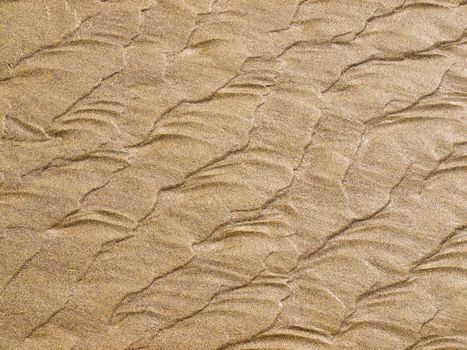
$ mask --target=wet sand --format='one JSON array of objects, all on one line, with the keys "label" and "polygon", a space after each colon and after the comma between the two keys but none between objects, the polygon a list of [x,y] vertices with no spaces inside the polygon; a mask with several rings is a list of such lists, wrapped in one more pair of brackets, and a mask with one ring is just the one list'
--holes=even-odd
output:
[{"label": "wet sand", "polygon": [[458,0],[419,1],[331,0],[13,0],[0,2],[0,350],[404,350],[467,349],[467,2]]}]

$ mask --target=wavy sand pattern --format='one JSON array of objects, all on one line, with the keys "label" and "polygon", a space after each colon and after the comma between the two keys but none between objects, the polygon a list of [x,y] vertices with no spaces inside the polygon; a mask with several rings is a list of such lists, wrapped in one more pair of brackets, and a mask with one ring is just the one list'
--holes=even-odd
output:
[{"label": "wavy sand pattern", "polygon": [[467,2],[459,0],[52,0],[0,0],[0,350],[417,350],[467,350]]}]

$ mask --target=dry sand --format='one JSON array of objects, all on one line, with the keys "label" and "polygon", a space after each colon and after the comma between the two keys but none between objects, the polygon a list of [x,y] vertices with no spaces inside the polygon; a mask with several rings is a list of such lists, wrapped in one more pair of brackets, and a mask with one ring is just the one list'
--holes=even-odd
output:
[{"label": "dry sand", "polygon": [[467,350],[467,2],[459,0],[126,0],[1,0],[0,9],[0,350],[359,350]]}]

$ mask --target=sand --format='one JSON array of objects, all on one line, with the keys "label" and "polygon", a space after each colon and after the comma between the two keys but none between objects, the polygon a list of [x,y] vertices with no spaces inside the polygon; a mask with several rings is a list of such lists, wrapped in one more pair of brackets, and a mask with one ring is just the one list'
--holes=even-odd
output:
[{"label": "sand", "polygon": [[467,350],[467,2],[458,0],[152,0],[3,0],[0,5],[0,350],[401,350]]}]

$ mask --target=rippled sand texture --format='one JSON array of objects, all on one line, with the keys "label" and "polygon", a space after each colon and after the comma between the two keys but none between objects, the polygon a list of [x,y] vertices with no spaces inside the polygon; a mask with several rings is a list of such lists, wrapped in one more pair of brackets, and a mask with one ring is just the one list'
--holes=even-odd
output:
[{"label": "rippled sand texture", "polygon": [[152,1],[42,0],[4,0],[0,2],[0,172],[0,350],[92,350],[342,350],[444,350],[467,349],[467,4],[466,0],[352,0],[156,0]]}]

